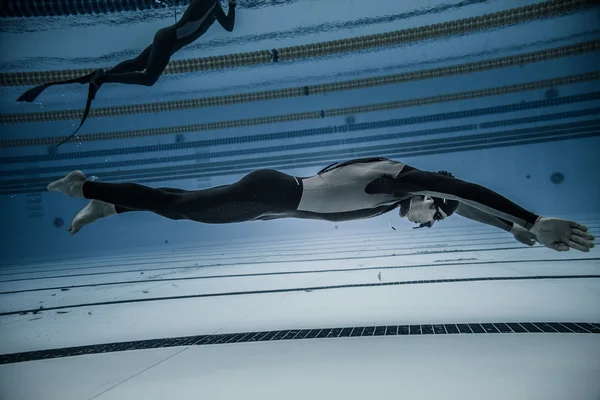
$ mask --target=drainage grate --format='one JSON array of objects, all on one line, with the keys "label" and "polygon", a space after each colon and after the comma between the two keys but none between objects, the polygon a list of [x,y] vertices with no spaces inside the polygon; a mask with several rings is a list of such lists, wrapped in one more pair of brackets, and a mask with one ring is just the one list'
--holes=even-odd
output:
[{"label": "drainage grate", "polygon": [[250,342],[352,337],[380,336],[422,335],[508,333],[575,333],[600,334],[600,323],[534,322],[515,322],[507,323],[495,322],[491,323],[424,324],[420,325],[407,325],[331,328],[325,328],[234,333],[214,335],[205,335],[124,342],[27,352],[0,355],[0,364],[5,364],[37,360],[68,357],[86,354],[94,354],[156,348],[219,344],[246,343]]}]

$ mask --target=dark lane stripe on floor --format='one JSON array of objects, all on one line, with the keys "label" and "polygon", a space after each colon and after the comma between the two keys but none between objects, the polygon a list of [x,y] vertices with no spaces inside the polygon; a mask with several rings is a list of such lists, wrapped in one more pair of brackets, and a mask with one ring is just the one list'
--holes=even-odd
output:
[{"label": "dark lane stripe on floor", "polygon": [[85,273],[64,275],[46,276],[0,280],[0,283],[23,281],[42,280],[58,278],[64,278],[105,275],[114,275],[124,273],[129,273],[155,271],[178,270],[183,269],[234,266],[246,265],[250,264],[257,265],[265,265],[287,263],[323,262],[352,260],[375,259],[397,257],[405,257],[413,255],[418,256],[423,255],[442,254],[447,257],[459,253],[479,252],[480,253],[486,252],[505,251],[526,250],[528,251],[541,249],[541,246],[532,247],[514,246],[515,247],[498,248],[447,250],[448,249],[433,251],[421,251],[412,253],[408,253],[377,255],[367,256],[343,257],[308,259],[275,260],[271,261],[258,261],[209,264],[188,266],[149,268],[102,272]]},{"label": "dark lane stripe on floor", "polygon": [[[530,247],[520,246],[476,249],[453,249],[446,247],[442,250],[437,250],[429,251],[424,249],[405,253],[389,253],[367,256],[350,256],[301,258],[285,259],[292,256],[295,257],[299,254],[284,254],[281,259],[267,260],[253,260],[252,257],[233,262],[228,262],[223,259],[219,262],[203,264],[202,261],[192,260],[185,260],[181,262],[194,262],[194,265],[181,266],[175,267],[143,268],[101,272],[85,272],[73,274],[46,276],[0,280],[0,282],[7,282],[54,278],[67,278],[72,277],[115,274],[129,272],[133,272],[177,269],[184,268],[200,268],[213,267],[236,266],[252,264],[255,265],[289,263],[320,262],[351,260],[397,257],[413,256],[427,254],[446,254],[460,252],[515,250],[519,249],[523,250],[540,249],[542,246]],[[81,271],[88,268],[69,268],[65,269],[61,269],[41,271],[15,271],[7,273],[0,273],[0,276],[27,275],[32,275],[69,270]],[[98,269],[110,267],[115,267],[137,265],[157,264],[161,262],[142,262],[138,263],[117,263],[110,265],[105,265],[92,267],[89,269]],[[486,243],[487,246],[513,244],[515,240],[507,240],[502,242],[490,243]],[[180,261],[175,260],[171,260],[166,263],[174,263]],[[355,249],[347,253],[355,253],[359,250]],[[432,244],[435,246],[442,247],[437,244]],[[461,243],[460,247],[465,247]]]},{"label": "dark lane stripe on floor", "polygon": [[180,346],[192,346],[222,344],[309,339],[361,337],[417,335],[474,334],[500,333],[504,334],[515,333],[573,333],[596,334],[600,333],[600,323],[564,322],[488,322],[480,323],[433,324],[329,328],[303,329],[204,335],[146,340],[101,344],[7,354],[0,356],[0,364],[7,364],[38,360],[61,358],[83,355],[146,349],[164,348]]},{"label": "dark lane stripe on floor", "polygon": [[178,300],[196,298],[247,295],[267,294],[305,291],[306,292],[337,289],[386,286],[391,286],[421,284],[446,283],[469,282],[492,281],[533,280],[538,280],[583,279],[600,278],[600,275],[549,275],[545,276],[532,276],[498,277],[462,278],[444,279],[404,281],[373,283],[319,286],[315,287],[293,288],[261,290],[232,292],[211,293],[188,295],[151,298],[143,298],[90,303],[75,304],[45,308],[42,306],[36,309],[20,310],[0,313],[0,316],[14,315],[19,314],[23,315],[30,313],[37,314],[44,311],[49,311],[76,308],[100,306],[157,301]]},{"label": "dark lane stripe on floor", "polygon": [[252,273],[211,275],[192,277],[168,278],[107,282],[92,284],[70,285],[17,290],[0,292],[0,295],[5,295],[29,292],[60,290],[64,291],[72,289],[94,287],[140,284],[155,282],[167,282],[197,280],[212,279],[221,279],[247,277],[295,275],[329,273],[354,272],[373,270],[380,270],[401,269],[431,267],[459,266],[478,265],[501,264],[510,264],[537,263],[541,262],[550,263],[563,262],[596,261],[600,260],[600,258],[581,258],[577,259],[549,259],[515,260],[491,261],[462,262],[448,263],[436,263],[394,266],[379,266],[314,270],[302,270]]}]

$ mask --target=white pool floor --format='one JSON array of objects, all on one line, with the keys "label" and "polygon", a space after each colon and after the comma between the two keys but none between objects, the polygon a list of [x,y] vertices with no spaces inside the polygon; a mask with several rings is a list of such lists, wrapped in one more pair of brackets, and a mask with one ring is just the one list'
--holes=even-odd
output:
[{"label": "white pool floor", "polygon": [[[417,230],[407,228],[372,230],[361,233],[323,235],[318,238],[284,238],[273,243],[241,241],[213,246],[2,267],[0,271],[0,355],[9,357],[0,366],[0,399],[30,399],[361,399],[379,396],[416,399],[600,399],[600,257],[598,251],[558,253],[538,245],[531,248],[521,245],[505,232],[478,224]],[[225,342],[218,344],[160,345],[128,344],[133,350],[94,351],[83,355],[42,356],[37,352],[26,361],[9,358],[21,353],[95,345],[161,339],[230,334],[279,331],[278,340]],[[475,328],[503,324],[564,323],[564,332],[477,332]],[[339,334],[288,340],[298,332],[328,332],[328,328],[360,328],[362,335]],[[600,230],[600,215],[582,220],[597,237]],[[448,329],[468,323],[474,333]],[[411,334],[391,334],[390,328],[402,326]]]}]

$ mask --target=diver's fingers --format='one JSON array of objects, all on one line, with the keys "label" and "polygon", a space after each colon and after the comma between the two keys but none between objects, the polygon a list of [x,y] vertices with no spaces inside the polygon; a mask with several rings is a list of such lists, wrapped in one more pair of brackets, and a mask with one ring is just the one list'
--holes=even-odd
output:
[{"label": "diver's fingers", "polygon": [[568,246],[574,249],[584,252],[589,252],[590,250],[590,248],[586,246],[579,244],[572,240],[568,242]]},{"label": "diver's fingers", "polygon": [[569,246],[563,243],[553,243],[550,245],[546,247],[548,247],[557,251],[569,251]]},{"label": "diver's fingers", "polygon": [[583,231],[579,229],[573,229],[572,232],[573,235],[576,235],[585,239],[587,239],[591,241],[595,240],[595,236],[587,232]]},{"label": "diver's fingers", "polygon": [[570,226],[573,228],[575,228],[585,232],[586,231],[589,229],[585,226],[576,222],[572,221],[570,221]]},{"label": "diver's fingers", "polygon": [[581,237],[576,235],[572,235],[569,245],[570,245],[570,242],[574,242],[589,249],[593,248],[594,247],[594,243]]}]

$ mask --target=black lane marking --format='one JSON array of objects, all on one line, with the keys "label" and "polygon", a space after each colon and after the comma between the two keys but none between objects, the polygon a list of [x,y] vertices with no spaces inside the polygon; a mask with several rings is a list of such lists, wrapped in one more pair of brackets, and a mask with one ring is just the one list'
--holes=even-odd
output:
[{"label": "black lane marking", "polygon": [[541,262],[551,263],[554,262],[561,262],[598,261],[600,258],[579,258],[575,259],[549,259],[527,260],[480,261],[470,262],[440,263],[436,263],[409,265],[370,267],[364,267],[335,269],[313,270],[285,271],[256,273],[211,275],[207,276],[153,279],[127,281],[109,282],[93,284],[88,284],[29,289],[1,292],[0,295],[4,295],[31,292],[81,288],[91,287],[110,286],[134,284],[140,284],[152,282],[163,282],[228,278],[253,277],[264,276],[291,275],[348,272],[374,270],[397,269],[450,266],[471,265],[508,264],[536,263]]},{"label": "black lane marking", "polygon": [[387,286],[393,286],[419,284],[467,282],[492,281],[529,280],[540,280],[547,279],[551,280],[568,279],[581,279],[600,278],[600,275],[556,275],[552,276],[529,276],[507,277],[464,278],[427,280],[402,281],[379,283],[372,283],[322,286],[298,288],[274,289],[250,291],[228,292],[173,296],[150,298],[145,298],[78,304],[52,307],[5,312],[0,313],[0,316],[12,315],[30,313],[38,313],[44,311],[50,311],[75,308],[134,303],[171,300],[178,300],[196,298],[248,295],[310,291],[370,287]]},{"label": "black lane marking", "polygon": [[[377,245],[378,251],[422,249],[426,249],[451,242],[456,242],[451,246],[445,247],[448,249],[465,243],[470,244],[474,241],[480,241],[501,240],[500,242],[476,244],[481,245],[485,244],[490,245],[513,243],[515,241],[502,241],[503,237],[498,235],[487,238],[467,238],[456,240],[445,240],[435,241],[427,240],[419,242],[413,242],[409,245],[400,247],[385,242],[397,243],[398,238],[389,238],[384,241],[370,242],[360,241],[364,247],[357,247],[361,245],[351,243],[346,245],[352,250],[345,249],[341,251],[339,246],[329,242],[327,243],[334,246],[336,250],[302,253],[276,254],[279,252],[283,252],[291,250],[298,250],[298,245],[291,245],[287,248],[279,247],[268,249],[256,250],[250,253],[244,250],[244,256],[228,256],[227,259],[247,259],[253,257],[264,257],[266,252],[268,256],[301,256],[321,254],[342,253],[353,253],[359,251],[367,251]],[[32,271],[33,268],[45,268],[43,267],[33,267],[23,271],[24,266],[12,266],[5,269],[17,269],[15,271],[0,273],[0,276],[7,276],[19,274],[29,274],[98,268],[106,268],[118,266],[143,265],[148,264],[149,260],[155,264],[162,264],[172,262],[198,261],[200,257],[202,261],[215,260],[222,260],[225,249],[215,252],[208,257],[202,257],[207,254],[206,252],[189,254],[174,259],[173,253],[152,254],[134,259],[127,262],[125,257],[116,260],[106,261],[112,263],[108,264],[101,263],[91,267],[83,267],[79,265],[83,260],[78,260],[77,264],[71,265],[67,268],[47,269],[37,269]],[[157,261],[156,258],[170,257],[163,261]],[[62,260],[54,260],[54,265]],[[423,246],[413,246],[419,244],[426,244]],[[215,255],[221,253],[221,258]]]},{"label": "black lane marking", "polygon": [[[162,264],[177,261],[197,261],[200,256],[204,260],[220,260],[222,255],[228,252],[227,247],[219,250],[200,251],[199,248],[186,246],[173,249],[184,254],[183,256],[175,256],[170,252],[117,256],[113,256],[108,259],[100,259],[99,264],[92,267],[84,267],[80,265],[84,260],[80,259],[52,259],[37,263],[30,267],[26,264],[14,265],[1,265],[0,270],[5,271],[12,269],[18,271],[4,272],[0,276],[12,275],[22,273],[51,272],[92,268],[101,268],[118,266],[147,264],[149,259],[158,264]],[[339,249],[352,248],[352,252],[367,250],[373,247],[373,242],[365,240],[363,236],[363,240],[353,239],[348,241],[334,240],[322,241],[294,241],[286,242],[286,246],[279,246],[261,245],[259,249],[243,246],[235,246],[236,253],[244,252],[244,256],[230,256],[229,259],[263,256],[267,253],[271,255],[281,255],[276,253],[292,250],[296,251],[300,248],[299,243],[303,247],[310,247],[311,242],[315,242],[322,245],[335,246],[336,252],[340,253]],[[459,244],[464,242],[492,240],[501,240],[504,235],[489,232],[472,235],[477,237],[468,236],[462,239],[452,240],[441,240],[437,241],[427,240],[413,242],[405,247],[394,246],[401,239],[411,237],[403,235],[391,237],[389,233],[377,235],[385,238],[377,240],[378,250],[392,250],[388,248],[381,249],[382,245],[393,246],[393,250],[407,250],[415,247],[411,245],[427,244],[416,248],[428,248],[441,243],[455,242]],[[331,254],[333,250],[316,252],[285,254],[283,255]],[[50,269],[43,269],[59,262],[70,268]],[[439,235],[434,238],[449,237],[455,237],[456,233],[452,235]],[[27,266],[27,272],[19,272],[17,272]],[[156,261],[157,258],[166,259],[161,261]],[[37,271],[29,271],[35,267]],[[365,248],[358,248],[359,244]],[[491,237],[480,238],[487,235]],[[349,252],[349,249],[342,252]],[[193,248],[193,252],[188,251]],[[342,242],[344,246],[340,246]]]},{"label": "black lane marking", "polygon": [[[168,252],[153,254],[142,254],[113,257],[91,267],[81,267],[82,259],[52,259],[34,265],[35,271],[20,272],[16,271],[1,273],[0,276],[7,276],[19,274],[27,274],[99,268],[106,268],[118,266],[141,265],[148,264],[148,260],[153,260],[153,264],[163,264],[175,262],[197,261],[200,257],[203,262],[207,260],[221,260],[215,255],[227,253],[227,249],[204,251],[199,252],[197,247],[186,246],[174,249],[185,254],[181,256],[173,256],[173,252]],[[408,245],[401,247],[396,246],[399,240],[405,238],[410,238],[410,234],[398,234],[382,233],[369,237],[384,237],[375,243],[379,251],[397,250],[407,250],[417,248],[431,248],[440,243],[444,244],[449,243],[459,244],[503,239],[506,235],[500,235],[496,232],[487,232],[487,229],[475,228],[469,229],[468,233],[477,237],[467,236],[461,239],[451,240],[445,240],[446,237],[456,237],[457,232],[463,232],[463,229],[453,229],[449,227],[440,227],[435,230],[453,230],[453,233],[434,235],[432,240],[425,240],[412,242]],[[231,259],[264,256],[265,252],[269,252],[268,256],[282,255],[273,253],[296,250],[300,247],[293,243],[298,243],[306,247],[307,243],[315,242],[321,244],[322,240],[297,240],[285,242],[287,246],[262,246],[257,251],[256,247],[238,246],[234,247],[238,251],[244,249],[244,256],[227,257]],[[357,248],[357,243],[366,247],[373,248],[374,242],[365,240],[364,236],[353,237],[348,241],[342,238],[333,239],[325,242],[330,245],[334,245],[337,253],[353,252],[367,250],[361,247]],[[36,269],[45,267],[40,264],[54,264],[58,262],[71,266],[69,268],[49,269]],[[0,270],[22,269],[28,265],[8,265],[0,266]],[[297,256],[302,255],[329,254],[335,251],[323,251],[319,252],[284,254]],[[589,232],[597,236],[600,231],[596,232],[596,226],[592,227],[588,222]],[[514,243],[514,240],[489,243],[493,245],[497,244]],[[340,251],[336,249],[352,247],[352,250]],[[156,261],[157,258],[166,259],[161,261]],[[535,246],[532,248],[540,248],[543,246]],[[195,251],[190,254],[190,248]],[[485,231],[480,234],[476,231]],[[426,246],[413,246],[423,244]],[[203,257],[208,254],[211,257]],[[342,242],[344,247],[339,246]],[[116,259],[120,262],[115,264]]]},{"label": "black lane marking", "polygon": [[[379,248],[370,251],[388,251],[393,250],[398,251],[420,249],[425,250],[436,246],[440,244],[445,244],[451,242],[459,242],[443,248],[450,249],[456,246],[473,245],[489,245],[512,244],[515,240],[502,240],[506,239],[497,235],[489,238],[466,238],[453,241],[449,240],[415,242],[402,247],[378,241],[375,245],[372,241],[363,243],[364,248],[360,248],[355,244],[349,244],[350,250],[333,250],[316,252],[281,254],[273,254],[277,252],[298,248],[298,246],[293,246],[290,248],[276,248],[269,250],[267,256],[303,256],[321,254],[333,254],[354,253],[358,251],[368,251],[375,246]],[[123,266],[152,264],[159,264],[175,262],[191,262],[196,261],[200,258],[203,262],[211,260],[223,260],[223,257],[202,257],[203,253],[185,256],[187,259],[170,259],[163,261],[157,261],[156,258],[164,256],[173,257],[173,252],[159,255],[150,255],[146,257],[128,262],[122,262],[107,264],[101,264],[90,267],[72,266],[66,268],[31,270],[23,270],[23,266],[17,267],[10,267],[18,270],[9,272],[0,273],[0,276],[22,275],[85,269],[104,268]],[[227,260],[238,259],[249,259],[253,257],[265,257],[266,251],[261,252],[259,249],[256,254],[240,256],[228,256]],[[471,244],[474,241],[485,241],[487,240],[501,240],[500,242]],[[391,238],[385,241],[394,242],[397,238]],[[422,246],[415,246],[415,244],[426,244]],[[327,260],[327,258],[323,258],[316,261]],[[217,253],[224,254],[225,250]],[[61,261],[56,259],[55,263]],[[416,253],[406,253],[412,255]],[[247,263],[246,261],[238,264]],[[535,246],[539,248],[543,246]]]},{"label": "black lane marking", "polygon": [[397,254],[392,254],[372,256],[340,257],[321,259],[284,260],[262,261],[238,263],[223,263],[187,266],[154,268],[101,272],[50,276],[11,279],[7,280],[0,280],[0,283],[46,279],[51,279],[77,277],[87,276],[106,275],[126,273],[175,270],[182,270],[192,268],[201,268],[231,266],[254,264],[258,265],[265,264],[291,263],[304,262],[309,262],[332,261],[370,259],[394,257],[402,257],[414,255],[433,254],[447,254],[475,252],[486,252],[495,251],[539,249],[542,246],[530,247],[523,246],[500,248],[457,250],[444,250]]},{"label": "black lane marking", "polygon": [[553,333],[584,334],[600,334],[600,323],[596,322],[487,322],[477,323],[433,324],[324,328],[316,328],[255,332],[248,332],[166,338],[81,346],[6,354],[0,356],[0,364],[8,364],[38,360],[62,358],[93,354],[121,352],[135,350],[190,346],[243,343],[271,341],[343,338],[349,339],[359,337],[421,335],[494,334],[532,333],[539,334]]}]

